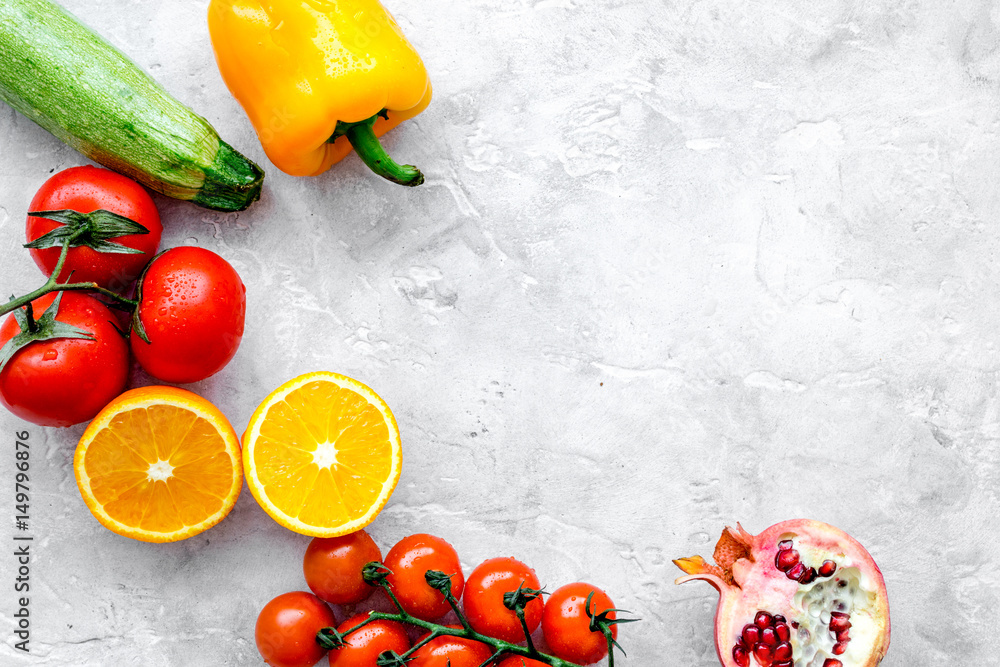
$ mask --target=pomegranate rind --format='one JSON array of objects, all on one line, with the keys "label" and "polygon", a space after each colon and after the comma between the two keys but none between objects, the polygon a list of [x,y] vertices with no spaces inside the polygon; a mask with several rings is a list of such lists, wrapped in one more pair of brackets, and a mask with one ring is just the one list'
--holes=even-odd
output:
[{"label": "pomegranate rind", "polygon": [[[816,586],[829,586],[832,580],[850,582],[850,590],[858,591],[852,599],[850,640],[844,653],[836,656],[847,667],[876,667],[888,651],[891,632],[887,592],[881,571],[866,549],[850,535],[828,524],[811,520],[790,520],[772,526],[756,536],[749,533],[738,524],[736,528],[726,528],[716,548],[716,564],[710,564],[698,555],[673,561],[686,575],[675,580],[679,584],[696,579],[706,581],[719,591],[720,598],[715,617],[715,641],[720,663],[726,667],[739,667],[731,654],[745,624],[752,622],[756,613],[761,610],[785,616],[789,621],[799,618],[804,623],[817,623],[805,607],[814,594],[824,595],[827,591]],[[789,579],[774,566],[779,542],[793,539],[803,562],[818,566],[830,558],[837,563],[839,575],[805,584]],[[803,654],[797,643],[793,641],[795,666],[811,664],[812,657]],[[832,641],[818,632],[816,644]]]}]

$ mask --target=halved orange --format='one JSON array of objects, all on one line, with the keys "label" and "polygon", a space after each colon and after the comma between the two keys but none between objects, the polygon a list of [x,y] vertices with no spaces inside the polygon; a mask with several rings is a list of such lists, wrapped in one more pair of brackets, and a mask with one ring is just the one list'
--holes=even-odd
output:
[{"label": "halved orange", "polygon": [[189,391],[166,386],[151,386],[127,391],[104,408],[86,429],[77,447],[74,459],[74,471],[81,494],[88,507],[101,524],[118,534],[147,542],[171,542],[191,537],[215,525],[230,512],[242,488],[242,472],[240,446],[235,432],[225,416],[207,400]]},{"label": "halved orange", "polygon": [[244,471],[250,490],[261,506],[276,522],[296,532],[315,537],[332,537],[356,531],[368,525],[386,504],[400,477],[402,462],[400,436],[395,418],[386,403],[369,387],[351,378],[331,372],[316,372],[300,376],[280,386],[265,399],[252,416],[243,437]]}]

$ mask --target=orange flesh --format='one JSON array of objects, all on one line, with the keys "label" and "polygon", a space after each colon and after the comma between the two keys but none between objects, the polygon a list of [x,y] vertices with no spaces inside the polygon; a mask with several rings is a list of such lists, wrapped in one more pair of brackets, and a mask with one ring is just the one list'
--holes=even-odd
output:
[{"label": "orange flesh", "polygon": [[168,533],[201,523],[222,509],[233,485],[233,462],[216,427],[191,411],[171,405],[155,405],[126,411],[115,416],[107,427],[96,434],[87,449],[84,466],[94,498],[111,518],[125,525],[148,531]]},{"label": "orange flesh", "polygon": [[329,382],[311,382],[291,392],[268,410],[255,443],[253,456],[257,477],[269,500],[286,515],[313,526],[335,526],[364,517],[377,502],[385,484],[391,478],[393,455],[389,432],[382,413],[358,394]]}]

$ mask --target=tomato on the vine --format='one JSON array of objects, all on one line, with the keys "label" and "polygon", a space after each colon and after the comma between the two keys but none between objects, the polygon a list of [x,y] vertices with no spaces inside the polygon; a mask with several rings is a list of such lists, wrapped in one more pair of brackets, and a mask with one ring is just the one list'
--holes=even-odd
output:
[{"label": "tomato on the vine", "polygon": [[[151,197],[143,187],[131,179],[110,170],[91,166],[80,166],[64,170],[50,177],[36,193],[30,204],[29,212],[73,211],[84,214],[105,210],[132,220],[148,230],[146,234],[136,233],[109,237],[104,240],[141,252],[137,253],[106,252],[84,245],[71,247],[57,281],[92,282],[118,292],[126,291],[155,253],[161,238],[162,226],[159,214]],[[55,220],[28,215],[26,223],[26,237],[29,244],[64,225]],[[51,275],[57,264],[62,247],[30,248],[32,259],[46,275]]]},{"label": "tomato on the vine", "polygon": [[[493,652],[490,647],[483,643],[458,637],[448,636],[440,636],[430,641],[412,654],[412,659],[407,663],[407,667],[478,667],[484,663],[491,657]],[[460,626],[447,626],[459,630]]]},{"label": "tomato on the vine", "polygon": [[[602,632],[592,631],[586,605],[588,596],[592,595],[589,609],[595,616],[614,608],[614,604],[604,591],[589,584],[578,582],[560,587],[549,596],[545,603],[542,618],[542,626],[545,639],[552,653],[561,659],[585,665],[597,662],[607,655],[608,649],[607,639]],[[617,638],[617,625],[611,625],[612,638]],[[610,612],[607,618],[616,619],[616,613]]]},{"label": "tomato on the vine", "polygon": [[[329,652],[329,667],[373,667],[376,663],[378,656],[385,651],[393,651],[400,655],[406,652],[411,646],[405,627],[400,623],[388,620],[375,620],[356,631],[345,636],[346,646]],[[339,633],[343,633],[367,619],[368,613],[360,613],[348,619],[337,628]]]},{"label": "tomato on the vine", "polygon": [[[165,251],[152,261],[140,279],[140,298],[130,337],[131,348],[138,362],[151,375],[166,382],[189,383],[202,380],[220,371],[235,356],[244,332],[246,301],[246,289],[239,276],[230,264],[214,252],[196,247],[178,247]],[[142,340],[142,331],[150,342]]]},{"label": "tomato on the vine", "polygon": [[405,538],[392,547],[383,563],[392,573],[386,579],[403,608],[412,615],[424,620],[431,621],[445,615],[451,608],[445,597],[426,582],[425,573],[430,570],[440,571],[452,576],[450,590],[457,600],[461,597],[465,582],[457,553],[453,547],[443,539],[427,534],[416,534]]},{"label": "tomato on the vine", "polygon": [[[68,325],[94,338],[61,337],[30,342],[14,352],[0,372],[0,399],[12,413],[35,424],[46,426],[68,426],[90,420],[110,401],[124,391],[128,377],[129,363],[128,347],[122,335],[114,326],[114,316],[107,307],[95,298],[76,292],[48,293],[32,302],[33,317],[44,324],[51,312],[45,312],[59,295],[53,328]],[[27,320],[22,311],[10,315],[0,327],[0,349],[21,332],[17,317]]]},{"label": "tomato on the vine", "polygon": [[289,592],[272,599],[261,611],[256,621],[255,632],[256,645],[265,662],[273,667],[313,667],[327,652],[314,640],[319,629],[336,625],[333,613],[325,603],[314,595],[304,592]]},{"label": "tomato on the vine", "polygon": [[367,599],[376,589],[364,581],[362,570],[367,563],[382,560],[381,551],[369,535],[363,529],[353,533],[331,538],[313,538],[306,551],[303,563],[304,576],[308,586],[321,599],[334,604],[355,604]]},{"label": "tomato on the vine", "polygon": [[[504,605],[504,594],[523,589],[540,590],[541,586],[533,569],[515,558],[492,558],[477,566],[467,579],[463,599],[465,615],[470,624],[477,632],[513,643],[526,641],[525,633],[515,612]],[[544,603],[540,596],[525,604],[525,618],[529,634],[537,628],[541,620]]]}]

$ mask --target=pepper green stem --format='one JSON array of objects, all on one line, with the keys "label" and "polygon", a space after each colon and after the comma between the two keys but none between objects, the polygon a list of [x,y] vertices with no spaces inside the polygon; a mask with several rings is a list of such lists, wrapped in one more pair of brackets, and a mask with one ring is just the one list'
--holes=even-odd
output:
[{"label": "pepper green stem", "polygon": [[400,165],[391,158],[382,146],[374,131],[374,124],[379,117],[384,115],[384,111],[366,120],[352,123],[338,122],[335,132],[331,140],[335,139],[340,136],[346,136],[348,140],[358,155],[372,171],[386,179],[397,184],[412,187],[418,186],[424,183],[424,177],[420,170],[411,165]]},{"label": "pepper green stem", "polygon": [[131,309],[137,308],[138,302],[124,297],[93,282],[83,283],[71,283],[59,284],[57,279],[63,268],[72,242],[88,230],[83,228],[63,241],[61,252],[55,268],[43,286],[21,297],[13,299],[0,306],[0,317],[29,304],[36,299],[49,293],[59,291],[92,291],[97,292],[127,306]]}]

